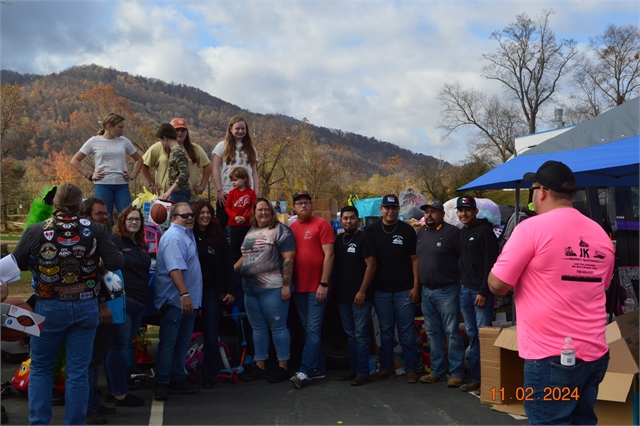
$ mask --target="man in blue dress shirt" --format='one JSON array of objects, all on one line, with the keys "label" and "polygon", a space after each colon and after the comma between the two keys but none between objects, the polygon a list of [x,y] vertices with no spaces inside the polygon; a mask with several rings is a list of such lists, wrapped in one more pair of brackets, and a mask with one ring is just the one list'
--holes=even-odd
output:
[{"label": "man in blue dress shirt", "polygon": [[185,394],[198,392],[199,387],[185,379],[184,363],[192,334],[196,315],[202,299],[202,278],[196,244],[193,232],[194,215],[188,203],[176,203],[170,211],[171,225],[161,238],[159,244],[155,278],[156,296],[155,301],[161,320],[157,355],[154,400],[166,400],[169,392]]}]

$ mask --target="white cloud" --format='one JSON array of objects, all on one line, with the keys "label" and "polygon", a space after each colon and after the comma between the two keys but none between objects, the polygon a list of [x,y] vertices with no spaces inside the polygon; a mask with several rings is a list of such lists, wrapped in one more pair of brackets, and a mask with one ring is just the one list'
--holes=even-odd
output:
[{"label": "white cloud", "polygon": [[[106,8],[104,2],[17,2],[11,8],[0,5],[2,24],[2,67],[22,72],[51,73],[75,64],[96,63],[136,74],[195,86],[225,100],[255,112],[287,114],[300,119],[306,116],[313,124],[359,133],[454,162],[465,157],[465,132],[459,132],[444,140],[437,126],[440,110],[436,95],[446,82],[460,81],[464,86],[490,93],[501,93],[500,86],[481,77],[481,54],[493,51],[496,46],[489,38],[491,32],[503,28],[524,11],[534,18],[545,8],[556,10],[551,23],[559,37],[572,37],[583,43],[601,31],[607,23],[638,23],[637,4],[629,2],[455,2],[435,1],[413,2],[189,2],[163,1],[159,2],[119,2]],[[71,23],[87,23],[79,28]]]}]

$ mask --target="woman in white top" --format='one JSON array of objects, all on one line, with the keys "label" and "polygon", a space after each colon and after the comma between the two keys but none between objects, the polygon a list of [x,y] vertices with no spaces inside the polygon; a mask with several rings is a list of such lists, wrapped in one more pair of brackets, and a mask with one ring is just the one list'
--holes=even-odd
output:
[{"label": "woman in white top", "polygon": [[[122,212],[132,202],[128,182],[135,179],[143,165],[142,157],[130,141],[124,135],[124,117],[114,113],[110,113],[102,121],[102,127],[97,136],[91,137],[72,158],[71,165],[86,178],[94,183],[94,196],[101,199],[105,202],[110,218],[113,219],[113,206],[115,202],[117,212]],[[94,171],[90,172],[83,167],[82,162],[89,154],[94,154]],[[133,170],[130,174],[126,162],[126,155],[130,156],[136,161]]]},{"label": "woman in white top", "polygon": [[[198,144],[192,143],[190,139],[186,120],[182,118],[175,118],[169,123],[175,128],[178,138],[177,140],[179,145],[183,146],[189,159],[189,182],[191,189],[191,202],[204,191],[211,175],[212,170],[212,166],[207,154]],[[153,193],[160,196],[168,190],[168,168],[169,150],[164,148],[161,141],[158,141],[147,150],[143,156],[143,164],[141,172],[147,184],[147,188]],[[155,169],[155,179],[151,177],[150,169]],[[202,178],[200,179],[200,170],[202,170]]]},{"label": "woman in white top", "polygon": [[259,178],[257,170],[258,162],[258,158],[257,151],[253,144],[250,134],[248,125],[244,117],[237,115],[230,118],[226,134],[225,140],[218,143],[214,149],[212,155],[213,169],[213,178],[217,193],[217,202],[216,215],[223,229],[226,229],[229,218],[225,210],[225,205],[226,197],[230,190],[233,189],[233,184],[229,177],[231,169],[239,166],[245,168],[251,178],[252,188],[259,198]]}]

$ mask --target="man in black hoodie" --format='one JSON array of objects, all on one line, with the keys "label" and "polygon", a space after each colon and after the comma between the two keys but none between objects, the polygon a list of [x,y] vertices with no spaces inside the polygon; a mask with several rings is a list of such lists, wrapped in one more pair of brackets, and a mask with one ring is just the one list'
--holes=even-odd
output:
[{"label": "man in black hoodie", "polygon": [[498,256],[498,242],[491,225],[486,219],[477,219],[478,211],[475,198],[463,194],[457,201],[457,217],[464,226],[460,231],[461,249],[462,288],[460,294],[460,308],[463,315],[470,348],[470,359],[472,382],[461,386],[461,390],[466,392],[475,391],[480,388],[480,361],[479,330],[480,326],[491,326],[494,306],[494,297],[488,286],[488,276]]}]

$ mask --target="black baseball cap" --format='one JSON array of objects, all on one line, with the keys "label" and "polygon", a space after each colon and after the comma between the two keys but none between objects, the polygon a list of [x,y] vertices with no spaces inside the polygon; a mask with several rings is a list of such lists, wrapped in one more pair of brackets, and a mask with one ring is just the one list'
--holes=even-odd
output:
[{"label": "black baseball cap", "polygon": [[456,207],[457,209],[463,207],[469,207],[475,209],[477,208],[477,206],[475,198],[471,196],[467,195],[463,195],[458,198]]},{"label": "black baseball cap", "polygon": [[397,196],[393,194],[388,194],[383,197],[381,204],[382,207],[393,206],[398,206],[399,208],[399,201]]},{"label": "black baseball cap", "polygon": [[530,172],[525,174],[523,178],[526,181],[537,182],[544,187],[560,193],[573,194],[576,189],[576,184],[575,177],[572,171],[568,166],[561,162],[550,160],[542,164],[536,173]]},{"label": "black baseball cap", "polygon": [[311,195],[306,191],[305,190],[301,190],[296,192],[293,194],[293,202],[295,202],[298,198],[305,197],[309,199],[309,201],[312,201]]},{"label": "black baseball cap", "polygon": [[424,211],[429,207],[431,207],[439,210],[444,211],[444,207],[442,203],[438,200],[431,200],[433,201],[428,202],[420,207],[421,210]]}]

